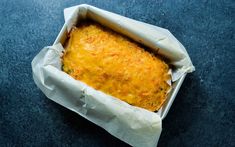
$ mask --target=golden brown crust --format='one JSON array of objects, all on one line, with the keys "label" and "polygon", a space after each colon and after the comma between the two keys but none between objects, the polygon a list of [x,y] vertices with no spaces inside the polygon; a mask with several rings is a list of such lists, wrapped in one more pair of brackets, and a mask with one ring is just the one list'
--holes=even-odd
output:
[{"label": "golden brown crust", "polygon": [[168,73],[169,69],[168,65],[160,58],[146,51],[136,43],[114,32],[95,23],[88,23],[80,25],[78,28],[75,28],[71,31],[68,45],[62,58],[63,66],[61,69],[76,79],[81,81],[96,89],[104,92],[120,99],[132,105],[144,108],[152,111],[156,111],[161,107],[165,100],[170,86],[165,82],[171,78]]}]

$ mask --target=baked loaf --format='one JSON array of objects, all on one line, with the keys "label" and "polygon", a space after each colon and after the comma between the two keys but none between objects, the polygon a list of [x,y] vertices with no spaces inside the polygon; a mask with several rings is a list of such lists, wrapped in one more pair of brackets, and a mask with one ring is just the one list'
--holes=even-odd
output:
[{"label": "baked loaf", "polygon": [[111,30],[93,22],[86,22],[78,24],[80,25],[73,28],[70,33],[67,46],[62,57],[62,70],[77,80],[79,80],[96,89],[120,99],[134,106],[140,107],[152,111],[158,110],[162,105],[167,97],[167,93],[170,88],[169,84],[167,84],[167,80],[170,80],[170,75],[168,74],[169,68],[167,64],[163,61],[159,55],[153,55],[138,44],[131,40]]}]

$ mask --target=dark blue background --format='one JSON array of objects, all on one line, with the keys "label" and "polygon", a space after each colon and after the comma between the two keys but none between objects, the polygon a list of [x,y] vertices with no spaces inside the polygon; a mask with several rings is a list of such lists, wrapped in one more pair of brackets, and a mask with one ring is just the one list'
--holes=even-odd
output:
[{"label": "dark blue background", "polygon": [[60,106],[46,98],[42,92],[36,86],[32,78],[31,63],[34,56],[45,46],[52,44],[61,28],[64,22],[63,17],[63,9],[67,7],[83,3],[87,3],[131,18],[169,29],[179,40],[186,48],[196,68],[195,72],[187,76],[166,119],[163,122],[163,130],[158,146],[235,146],[235,42],[235,33],[234,28],[235,4],[234,0],[204,0],[200,1],[178,0],[170,0],[148,1],[141,0],[131,1],[110,1],[88,0],[84,1],[40,0],[22,0],[18,1],[0,0],[0,146],[101,146],[129,146],[112,136],[102,129],[74,113]]}]

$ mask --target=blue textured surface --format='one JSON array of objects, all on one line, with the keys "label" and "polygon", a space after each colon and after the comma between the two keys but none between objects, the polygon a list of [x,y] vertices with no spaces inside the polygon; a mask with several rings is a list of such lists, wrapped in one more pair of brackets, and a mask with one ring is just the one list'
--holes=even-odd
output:
[{"label": "blue textured surface", "polygon": [[0,0],[0,37],[0,146],[105,146],[129,146],[112,136],[102,129],[72,112],[62,107],[47,99],[41,91],[37,88],[32,79],[31,62],[33,58],[44,46],[51,45],[55,39],[63,24],[63,9],[67,7],[83,3],[87,3],[122,15],[162,27],[169,29],[182,43],[187,49],[190,56],[196,68],[197,71],[187,76],[166,119],[163,122],[163,130],[158,146],[235,146],[235,42],[234,20],[235,12],[235,0],[219,1],[214,0],[192,1],[181,0],[137,1],[94,1],[88,0],[84,1],[40,0],[26,0],[18,1]]}]

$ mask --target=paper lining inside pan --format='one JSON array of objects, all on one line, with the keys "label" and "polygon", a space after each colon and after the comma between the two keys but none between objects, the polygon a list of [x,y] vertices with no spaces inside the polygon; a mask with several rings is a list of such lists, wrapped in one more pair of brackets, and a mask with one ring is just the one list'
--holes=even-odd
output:
[{"label": "paper lining inside pan", "polygon": [[[64,10],[65,23],[57,38],[52,46],[46,47],[39,52],[32,61],[33,78],[36,84],[48,98],[73,111],[108,131],[112,135],[133,146],[156,146],[162,130],[162,120],[166,115],[187,73],[195,70],[185,49],[173,35],[168,30],[155,26],[134,20],[88,5],[79,5],[77,6],[68,8]],[[151,112],[137,107],[131,106],[121,100],[112,98],[112,97],[101,92],[97,91],[83,83],[74,79],[65,73],[61,71],[61,66],[60,57],[63,47],[61,46],[67,38],[68,33],[72,26],[77,23],[78,19],[85,18],[86,16],[93,17],[93,19],[103,25],[113,29],[117,32],[121,33],[150,48],[155,47],[162,55],[166,55],[167,58],[171,58],[171,64],[175,67],[172,72],[172,89],[166,101],[160,110],[156,113]]]}]

